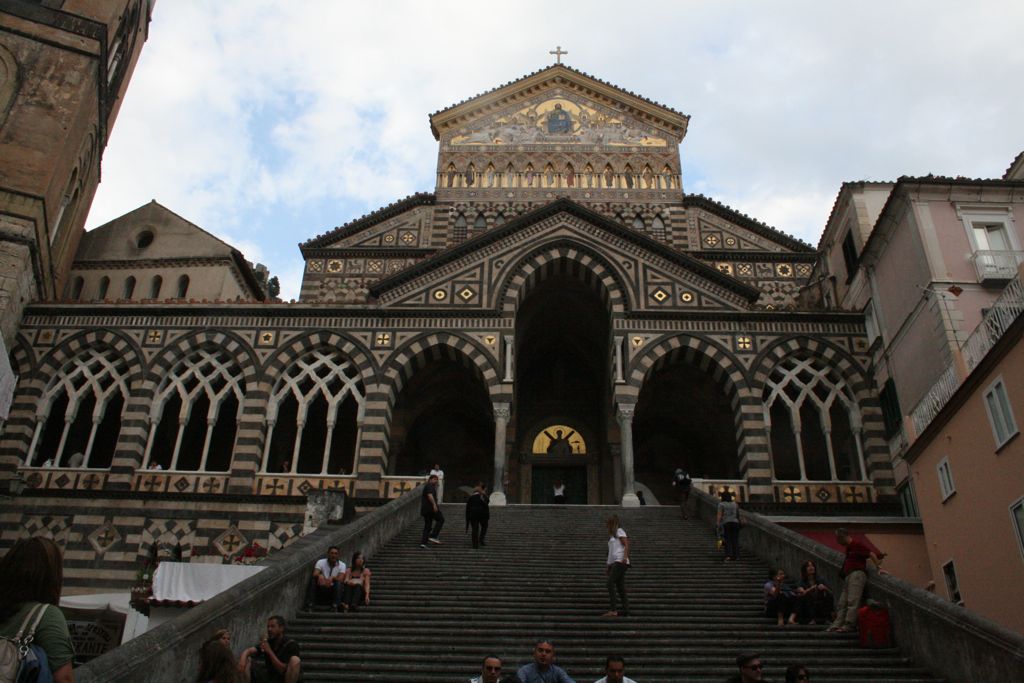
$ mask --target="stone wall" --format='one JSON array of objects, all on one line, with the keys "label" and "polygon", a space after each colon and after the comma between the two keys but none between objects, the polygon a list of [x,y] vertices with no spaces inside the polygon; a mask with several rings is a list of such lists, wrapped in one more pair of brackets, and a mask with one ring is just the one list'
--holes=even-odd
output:
[{"label": "stone wall", "polygon": [[[868,595],[888,606],[897,645],[920,665],[954,683],[971,683],[977,681],[1024,681],[1024,637],[895,577],[878,574],[872,567],[869,571]],[[842,554],[781,526],[756,513],[741,511],[740,551],[753,553],[773,566],[781,567],[791,576],[798,575],[801,561],[812,559],[817,563],[819,575],[838,592],[842,584],[839,574],[843,558]],[[714,527],[718,500],[701,491],[694,491],[698,516]]]},{"label": "stone wall", "polygon": [[77,669],[75,673],[77,683],[180,683],[183,672],[189,673],[197,671],[199,647],[216,629],[225,628],[231,632],[233,641],[239,644],[256,643],[265,629],[266,618],[275,615],[291,618],[301,605],[313,565],[331,544],[339,546],[343,558],[358,549],[371,558],[388,541],[418,517],[420,489],[416,489],[345,526],[324,528],[300,539],[286,552],[268,559],[263,571],[187,612]]}]

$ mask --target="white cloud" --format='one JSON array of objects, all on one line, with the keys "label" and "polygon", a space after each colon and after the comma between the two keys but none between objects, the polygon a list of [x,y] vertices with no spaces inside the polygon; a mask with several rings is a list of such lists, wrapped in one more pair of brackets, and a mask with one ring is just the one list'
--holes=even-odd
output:
[{"label": "white cloud", "polygon": [[817,2],[663,2],[515,3],[368,3],[175,0],[157,3],[151,31],[104,159],[103,178],[88,225],[97,226],[153,198],[248,252],[257,250],[281,280],[284,297],[297,296],[301,263],[296,243],[415,191],[432,191],[437,149],[428,127],[427,114],[549,64],[556,43],[569,50],[567,64],[694,116],[683,148],[685,189],[706,194],[815,244],[841,181],[930,173],[997,177],[1024,145],[1024,99],[1016,94],[1024,53],[1016,48],[1024,6],[995,1],[913,3],[903,0],[845,5]]}]

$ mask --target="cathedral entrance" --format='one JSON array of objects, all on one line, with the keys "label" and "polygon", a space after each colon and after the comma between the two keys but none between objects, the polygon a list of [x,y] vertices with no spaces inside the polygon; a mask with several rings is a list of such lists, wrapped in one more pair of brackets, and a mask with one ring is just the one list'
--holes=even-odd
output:
[{"label": "cathedral entrance", "polygon": [[405,475],[426,475],[436,464],[445,472],[444,495],[445,502],[464,502],[478,480],[490,484],[493,474],[494,421],[489,397],[483,379],[464,356],[446,347],[436,347],[427,351],[427,356],[415,359],[416,369],[401,391],[393,413],[391,437],[391,452],[396,454],[389,459],[388,474]]},{"label": "cathedral entrance", "polygon": [[611,398],[609,384],[609,313],[591,272],[574,261],[558,260],[548,265],[525,297],[517,312],[515,332],[516,346],[515,405],[516,449],[521,455],[519,469],[511,474],[518,479],[518,501],[544,503],[553,502],[553,489],[557,481],[565,484],[567,502],[600,503],[600,465],[608,460],[606,434]]},{"label": "cathedral entrance", "polygon": [[678,350],[655,365],[646,379],[638,399],[633,431],[636,481],[646,485],[661,503],[671,502],[673,494],[671,480],[676,467],[684,469],[694,478],[735,479],[739,476],[735,415],[730,399],[722,385],[713,376],[713,366],[705,356],[685,350]]}]

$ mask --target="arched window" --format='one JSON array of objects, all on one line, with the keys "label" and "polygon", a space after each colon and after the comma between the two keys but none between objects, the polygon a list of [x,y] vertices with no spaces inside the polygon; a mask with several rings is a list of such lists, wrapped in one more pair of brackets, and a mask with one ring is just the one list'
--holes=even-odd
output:
[{"label": "arched window", "polygon": [[481,211],[477,216],[474,222],[473,228],[475,233],[477,233],[485,231],[487,226],[485,217]]},{"label": "arched window", "polygon": [[110,278],[106,276],[102,276],[100,280],[98,285],[97,294],[97,300],[105,300],[107,296],[108,291],[110,282]]},{"label": "arched window", "polygon": [[190,279],[188,275],[182,275],[178,278],[176,298],[183,299],[187,296],[190,283]]},{"label": "arched window", "polygon": [[69,299],[73,301],[79,301],[81,298],[84,285],[84,279],[79,276],[75,276],[69,284]]},{"label": "arched window", "polygon": [[120,431],[122,413],[128,393],[128,362],[126,356],[112,347],[87,348],[80,356],[67,362],[51,380],[38,403],[37,421],[28,461],[38,465],[48,461],[59,466],[105,468],[110,467]]},{"label": "arched window", "polygon": [[860,431],[861,425],[860,414],[852,392],[843,379],[833,370],[821,367],[814,359],[792,356],[780,362],[772,372],[765,387],[764,404],[765,419],[769,427],[772,458],[776,480],[825,481],[859,481],[865,478]]},{"label": "arched window", "polygon": [[133,297],[136,284],[136,280],[134,276],[128,276],[125,281],[122,293],[122,299],[129,300]]},{"label": "arched window", "polygon": [[632,224],[632,228],[637,231],[643,231],[645,228],[645,223],[641,215],[639,213],[635,215]]},{"label": "arched window", "polygon": [[242,372],[235,361],[221,347],[200,347],[176,363],[168,373],[164,374],[155,394],[150,413],[150,431],[144,458],[145,468],[158,464],[164,469],[190,471],[229,471],[238,422],[240,418],[245,389]]},{"label": "arched window", "polygon": [[652,236],[656,239],[661,240],[666,239],[665,224],[660,214],[655,216],[652,222],[651,229]]},{"label": "arched window", "polygon": [[159,298],[162,285],[162,278],[160,275],[156,275],[152,278],[149,297],[151,299],[157,299]]},{"label": "arched window", "polygon": [[454,242],[463,242],[467,237],[467,221],[463,213],[459,213],[456,218],[453,227],[452,237]]},{"label": "arched window", "polygon": [[505,216],[503,212],[500,211],[496,214],[494,223],[496,227],[497,226],[502,225],[506,220]]},{"label": "arched window", "polygon": [[268,426],[262,471],[327,475],[353,471],[355,448],[358,436],[358,425],[365,401],[365,392],[354,363],[334,349],[317,349],[288,365],[283,376],[278,380],[268,400],[266,416]]}]

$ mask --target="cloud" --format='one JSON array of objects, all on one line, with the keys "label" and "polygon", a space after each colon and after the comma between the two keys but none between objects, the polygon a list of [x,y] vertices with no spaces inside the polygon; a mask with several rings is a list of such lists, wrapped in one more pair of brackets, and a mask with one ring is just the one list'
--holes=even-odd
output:
[{"label": "cloud", "polygon": [[1024,99],[1015,95],[1024,54],[1015,49],[1024,6],[997,1],[929,3],[927,12],[904,0],[843,5],[817,2],[620,2],[491,4],[398,2],[368,3],[175,0],[156,4],[150,33],[104,157],[103,179],[87,225],[97,226],[154,198],[237,246],[256,252],[281,279],[284,296],[297,296],[302,262],[294,244],[413,192],[433,190],[437,148],[428,128],[427,114],[550,64],[553,45],[564,45],[570,65],[692,115],[690,131],[682,147],[685,190],[706,194],[814,244],[842,181],[930,173],[995,177],[1024,146]]}]

